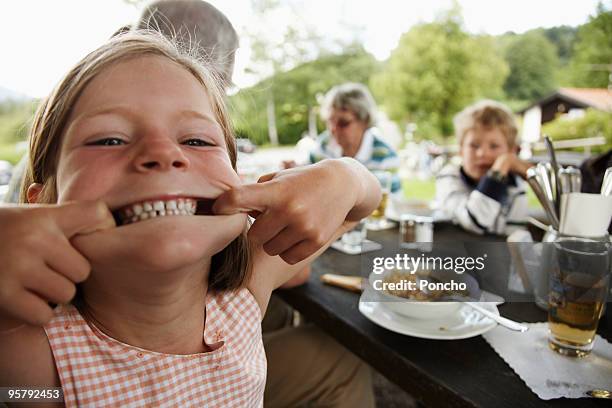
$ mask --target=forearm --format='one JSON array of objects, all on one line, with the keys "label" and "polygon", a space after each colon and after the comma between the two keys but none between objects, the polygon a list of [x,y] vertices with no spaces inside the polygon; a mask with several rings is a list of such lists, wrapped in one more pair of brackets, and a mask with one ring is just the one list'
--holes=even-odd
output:
[{"label": "forearm", "polygon": [[523,160],[518,159],[515,164],[513,169],[512,172],[516,174],[522,178],[525,179],[527,178],[526,173],[529,168],[534,166],[535,165],[531,163]]},{"label": "forearm", "polygon": [[304,272],[307,267],[310,274],[310,264],[321,254],[337,239],[345,232],[354,227],[355,222],[344,222],[335,232],[329,241],[322,246],[318,251],[304,260],[295,264],[291,265],[286,262],[278,256],[269,256],[260,245],[253,249],[253,273],[250,281],[247,286],[257,301],[262,311],[262,317],[265,313],[272,291],[282,286],[286,287],[291,282]]},{"label": "forearm", "polygon": [[351,190],[354,194],[354,205],[347,215],[346,221],[357,221],[370,215],[377,207],[381,199],[382,195],[379,182],[376,178],[365,166],[354,159],[350,158],[340,158],[342,159],[328,160],[319,163],[322,165],[329,165],[336,166],[339,172],[344,174],[344,179],[353,185]]},{"label": "forearm", "polygon": [[307,282],[310,276],[311,270],[311,265],[309,264],[304,267],[291,278],[280,286],[282,288],[290,288],[301,285]]}]

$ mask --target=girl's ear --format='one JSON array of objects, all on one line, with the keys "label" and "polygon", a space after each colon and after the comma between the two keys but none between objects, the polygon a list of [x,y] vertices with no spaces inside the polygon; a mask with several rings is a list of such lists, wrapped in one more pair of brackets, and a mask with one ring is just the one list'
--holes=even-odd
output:
[{"label": "girl's ear", "polygon": [[28,203],[32,204],[38,202],[38,198],[43,188],[43,185],[39,183],[32,183],[28,188],[27,193],[27,197]]}]

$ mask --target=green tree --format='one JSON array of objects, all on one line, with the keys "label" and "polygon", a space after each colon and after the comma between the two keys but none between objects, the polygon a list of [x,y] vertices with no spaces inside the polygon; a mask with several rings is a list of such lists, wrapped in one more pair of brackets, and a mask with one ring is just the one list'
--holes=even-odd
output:
[{"label": "green tree", "polygon": [[529,100],[537,99],[556,88],[555,73],[559,63],[555,47],[544,35],[540,30],[534,30],[518,37],[505,49],[505,57],[510,69],[510,74],[506,80],[504,88],[508,97],[516,99]]},{"label": "green tree", "polygon": [[579,28],[577,36],[578,38],[574,46],[573,55],[570,64],[570,84],[574,86],[585,87],[597,87],[604,88],[609,86],[609,79],[612,74],[612,9],[611,5],[605,6],[601,1],[598,5],[596,15],[590,18],[588,23],[584,24]]},{"label": "green tree", "polygon": [[575,119],[569,119],[562,117],[556,119],[543,125],[542,132],[547,134],[554,140],[572,139],[589,137],[604,136],[606,140],[606,144],[602,146],[598,146],[593,148],[594,153],[604,152],[612,148],[612,114],[608,112],[603,112],[595,109],[589,108],[583,117]]},{"label": "green tree", "polygon": [[[249,40],[251,51],[251,61],[246,71],[260,78],[270,77],[276,78],[278,74],[315,59],[322,55],[329,53],[331,49],[345,48],[343,42],[336,39],[325,37],[318,33],[318,27],[308,22],[299,15],[299,10],[290,0],[251,0],[252,18],[255,22],[244,28],[244,36]],[[267,95],[265,102],[268,125],[268,138],[272,144],[277,144],[283,136],[280,132],[277,114],[278,109],[277,105],[284,97],[275,93],[276,86],[272,83],[269,87],[265,88]],[[358,28],[350,28],[354,35]],[[271,30],[272,25],[275,29]]]},{"label": "green tree", "polygon": [[572,55],[574,45],[577,33],[577,29],[578,28],[564,25],[563,26],[559,26],[543,29],[542,32],[547,39],[553,44],[554,44],[557,50],[557,55],[559,59],[560,65],[564,66],[568,63]]},{"label": "green tree", "polygon": [[452,117],[465,106],[480,97],[498,98],[502,96],[502,85],[508,73],[508,68],[502,57],[498,54],[492,38],[484,36],[474,37],[467,34],[462,28],[463,24],[460,12],[456,7],[432,23],[422,24],[415,26],[402,36],[398,46],[392,53],[383,70],[371,80],[374,93],[392,119],[402,122],[416,122],[418,126],[417,132],[419,136],[427,138],[450,135],[452,131]]},{"label": "green tree", "polygon": [[240,136],[249,138],[256,143],[260,144],[268,142],[267,107],[266,101],[271,92],[275,95],[275,114],[280,144],[295,144],[308,129],[309,114],[318,104],[318,97],[328,91],[333,86],[347,81],[366,83],[378,67],[378,63],[373,56],[359,47],[352,49],[341,55],[329,55],[301,65],[289,71],[279,73],[249,88],[242,90],[230,98],[230,107],[236,133]]}]

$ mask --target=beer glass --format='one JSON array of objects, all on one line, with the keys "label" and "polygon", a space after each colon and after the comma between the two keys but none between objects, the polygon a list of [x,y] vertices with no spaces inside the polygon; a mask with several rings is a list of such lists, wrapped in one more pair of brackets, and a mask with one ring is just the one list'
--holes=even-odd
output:
[{"label": "beer glass", "polygon": [[611,244],[608,236],[597,238],[589,238],[565,236],[561,236],[553,243],[554,261],[550,282],[548,321],[549,331],[549,345],[551,349],[563,355],[575,357],[584,357],[590,353],[600,317],[603,313],[610,282],[611,266]]},{"label": "beer glass", "polygon": [[391,190],[392,178],[392,173],[388,171],[372,171],[380,183],[382,192],[382,197],[378,206],[367,219],[367,229],[375,231],[380,230],[387,229],[394,226],[385,219],[385,214]]}]

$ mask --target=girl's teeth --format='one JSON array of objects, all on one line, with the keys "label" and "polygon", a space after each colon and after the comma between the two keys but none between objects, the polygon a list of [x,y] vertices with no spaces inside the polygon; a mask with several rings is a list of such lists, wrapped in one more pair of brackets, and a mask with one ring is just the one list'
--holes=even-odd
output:
[{"label": "girl's teeth", "polygon": [[148,202],[138,203],[123,209],[121,212],[123,224],[130,224],[152,218],[158,217],[178,215],[195,215],[196,205],[195,200],[189,199],[179,199],[164,201],[159,200],[152,202]]}]

